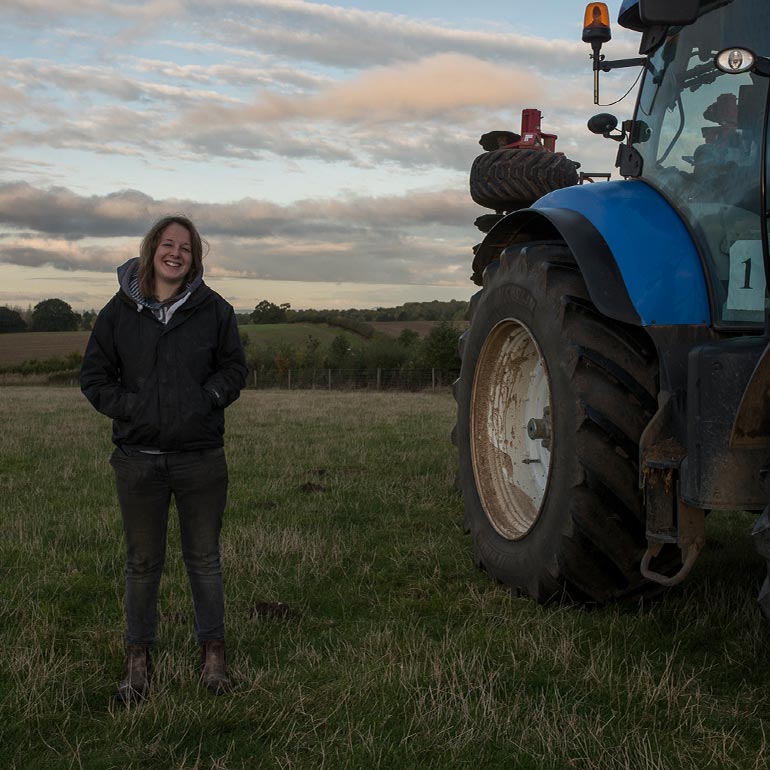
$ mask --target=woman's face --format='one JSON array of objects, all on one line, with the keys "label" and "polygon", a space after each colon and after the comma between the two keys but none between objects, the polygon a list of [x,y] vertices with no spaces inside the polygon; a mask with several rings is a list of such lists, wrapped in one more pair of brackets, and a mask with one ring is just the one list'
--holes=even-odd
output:
[{"label": "woman's face", "polygon": [[163,230],[153,261],[156,282],[161,282],[167,284],[181,285],[190,269],[192,257],[190,235],[187,229],[180,224],[172,223]]}]

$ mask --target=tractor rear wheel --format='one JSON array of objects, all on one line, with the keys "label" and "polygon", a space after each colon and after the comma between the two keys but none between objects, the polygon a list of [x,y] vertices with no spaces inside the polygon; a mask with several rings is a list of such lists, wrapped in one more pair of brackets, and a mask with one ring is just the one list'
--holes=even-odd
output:
[{"label": "tractor rear wheel", "polygon": [[570,251],[561,241],[512,246],[484,271],[484,288],[471,300],[470,327],[461,340],[462,369],[454,390],[459,410],[455,436],[459,454],[458,482],[464,496],[466,529],[473,537],[476,562],[502,583],[541,602],[564,597],[583,602],[601,602],[631,596],[647,586],[638,568],[646,546],[644,512],[638,485],[638,447],[641,433],[657,409],[657,361],[654,348],[643,330],[607,319],[594,308]]},{"label": "tractor rear wheel", "polygon": [[500,211],[508,211],[531,204],[548,192],[576,184],[579,180],[576,163],[559,154],[548,151],[523,148],[519,149],[502,149],[484,153],[475,159],[470,171],[470,196],[479,205]]}]

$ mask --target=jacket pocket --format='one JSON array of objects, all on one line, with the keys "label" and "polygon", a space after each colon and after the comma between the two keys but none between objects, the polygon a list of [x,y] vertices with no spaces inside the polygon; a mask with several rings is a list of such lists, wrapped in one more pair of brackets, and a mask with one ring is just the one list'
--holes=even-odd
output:
[{"label": "jacket pocket", "polygon": [[129,392],[124,395],[121,412],[120,421],[129,422],[131,421],[136,409],[138,394],[133,392]]},{"label": "jacket pocket", "polygon": [[158,396],[157,378],[151,377],[142,383],[138,391],[128,393],[125,399],[125,419],[118,420],[119,432],[124,438],[125,443],[148,446],[156,446],[158,442],[160,426],[160,418]]}]

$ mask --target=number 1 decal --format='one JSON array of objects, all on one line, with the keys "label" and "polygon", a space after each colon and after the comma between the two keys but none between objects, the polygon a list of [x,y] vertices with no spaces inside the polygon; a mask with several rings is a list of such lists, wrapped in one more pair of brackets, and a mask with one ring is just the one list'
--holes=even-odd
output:
[{"label": "number 1 decal", "polygon": [[747,258],[743,263],[745,267],[745,277],[744,284],[742,290],[751,289],[750,281],[751,273],[751,268],[752,262],[751,258]]},{"label": "number 1 decal", "polygon": [[724,308],[726,318],[729,318],[729,311],[755,311],[764,312],[765,304],[765,279],[761,240],[739,240],[731,245],[729,255],[729,268],[728,293]]}]

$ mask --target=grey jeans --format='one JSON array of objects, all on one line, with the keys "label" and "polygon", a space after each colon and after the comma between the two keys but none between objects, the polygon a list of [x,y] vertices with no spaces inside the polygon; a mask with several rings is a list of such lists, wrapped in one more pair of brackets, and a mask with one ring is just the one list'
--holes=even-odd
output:
[{"label": "grey jeans", "polygon": [[165,559],[168,515],[172,494],[175,500],[179,518],[182,552],[192,592],[197,643],[224,638],[224,599],[219,539],[227,496],[228,474],[224,449],[218,448],[209,450],[155,454],[115,450],[110,461],[115,473],[118,499],[121,508],[126,547],[125,586],[126,643],[151,646],[155,641],[157,622],[157,595]]}]

